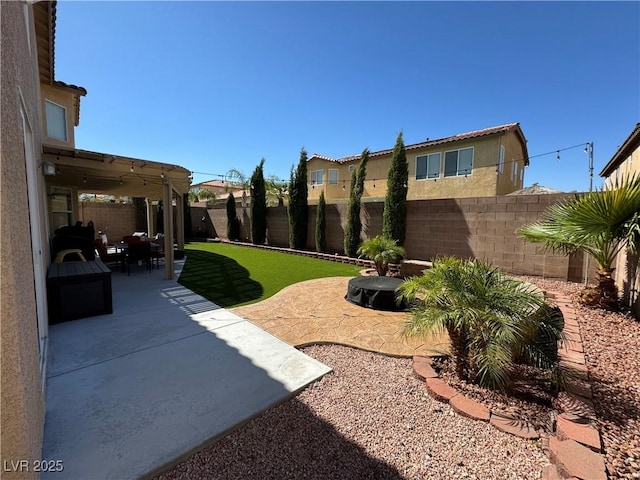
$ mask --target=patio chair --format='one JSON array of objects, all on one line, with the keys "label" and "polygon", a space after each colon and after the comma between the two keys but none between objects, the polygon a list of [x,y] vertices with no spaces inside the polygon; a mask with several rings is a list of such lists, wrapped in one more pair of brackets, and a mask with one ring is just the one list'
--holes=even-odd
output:
[{"label": "patio chair", "polygon": [[150,242],[136,242],[132,243],[129,243],[126,252],[127,273],[130,275],[130,268],[131,264],[138,264],[139,261],[144,264],[149,272],[151,271],[151,247]]},{"label": "patio chair", "polygon": [[128,235],[123,237],[123,242],[127,244],[138,243],[139,243],[142,241],[141,237],[132,235]]},{"label": "patio chair", "polygon": [[165,253],[163,250],[159,249],[152,249],[151,252],[151,257],[152,263],[155,259],[156,266],[159,270],[159,261],[162,257],[163,260],[165,257]]},{"label": "patio chair", "polygon": [[115,263],[117,267],[123,260],[123,254],[117,251],[113,252],[109,252],[107,246],[102,239],[96,239],[95,242],[96,249],[99,255],[101,261],[106,265],[110,263]]}]

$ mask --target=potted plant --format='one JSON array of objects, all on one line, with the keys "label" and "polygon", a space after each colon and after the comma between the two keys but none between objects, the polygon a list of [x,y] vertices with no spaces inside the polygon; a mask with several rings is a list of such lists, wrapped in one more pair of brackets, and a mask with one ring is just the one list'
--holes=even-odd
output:
[{"label": "potted plant", "polygon": [[389,269],[389,263],[399,263],[406,255],[404,248],[398,246],[396,241],[387,237],[380,235],[366,241],[361,244],[357,251],[360,258],[364,257],[374,262],[375,268],[379,276],[386,276]]}]

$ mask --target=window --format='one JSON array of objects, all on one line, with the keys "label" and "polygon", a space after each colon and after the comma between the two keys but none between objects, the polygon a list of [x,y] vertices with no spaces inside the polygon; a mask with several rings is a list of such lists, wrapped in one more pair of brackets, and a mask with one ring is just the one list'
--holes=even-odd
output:
[{"label": "window", "polygon": [[67,141],[66,114],[66,109],[63,107],[47,100],[45,103],[47,130],[47,136],[63,141]]},{"label": "window", "polygon": [[350,174],[355,170],[355,164],[354,166],[353,164],[348,166],[348,170]]},{"label": "window", "polygon": [[473,169],[473,147],[468,148],[445,152],[444,176],[447,177],[464,175],[465,176],[471,174]]},{"label": "window", "polygon": [[310,172],[310,182],[312,186],[315,185],[322,185],[323,183],[323,170],[316,170]]},{"label": "window", "polygon": [[511,172],[510,176],[512,183],[515,183],[516,176],[516,172],[517,166],[516,161],[512,159],[511,166]]},{"label": "window", "polygon": [[520,185],[522,185],[523,181],[524,171],[524,167],[522,167],[520,168],[519,181]]},{"label": "window", "polygon": [[338,184],[338,169],[328,169],[328,184],[332,184],[333,185]]},{"label": "window", "polygon": [[416,180],[438,178],[440,177],[441,157],[441,153],[430,154],[416,157]]},{"label": "window", "polygon": [[50,206],[53,230],[57,229],[63,226],[72,225],[72,216],[73,212],[72,199],[72,191],[70,188],[60,187],[51,187],[50,200]]},{"label": "window", "polygon": [[499,173],[503,173],[504,171],[504,164],[505,148],[506,147],[502,146],[500,148],[499,160],[498,171]]}]

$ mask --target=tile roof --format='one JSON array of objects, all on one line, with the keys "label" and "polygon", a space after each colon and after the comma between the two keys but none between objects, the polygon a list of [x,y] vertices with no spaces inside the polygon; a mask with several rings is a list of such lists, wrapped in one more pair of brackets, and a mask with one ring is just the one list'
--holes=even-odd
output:
[{"label": "tile roof", "polygon": [[611,159],[602,170],[599,175],[602,177],[606,177],[610,175],[625,159],[631,155],[634,150],[640,147],[640,123],[637,123],[631,133],[619,148]]},{"label": "tile roof", "polygon": [[[520,128],[519,122],[502,125],[463,133],[451,136],[433,140],[426,139],[426,141],[405,146],[405,150],[409,151],[422,148],[444,144],[486,136],[514,131],[517,133],[523,145],[525,152],[525,157],[529,157],[526,151],[526,140]],[[340,163],[344,163],[359,160],[361,155],[355,155],[334,159],[314,153],[308,160],[315,159],[320,159],[332,162]],[[393,149],[386,149],[370,153],[370,158],[385,155],[392,153]],[[528,158],[525,158],[526,164],[528,164]]]}]

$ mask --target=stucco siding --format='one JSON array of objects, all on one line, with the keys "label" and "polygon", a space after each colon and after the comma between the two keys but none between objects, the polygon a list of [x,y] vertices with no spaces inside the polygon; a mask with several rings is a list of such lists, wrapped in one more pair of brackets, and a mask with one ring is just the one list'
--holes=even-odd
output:
[{"label": "stucco siding", "polygon": [[[0,446],[2,462],[40,459],[44,419],[44,398],[41,386],[41,373],[39,363],[37,323],[29,216],[25,213],[29,211],[20,104],[24,101],[25,112],[33,128],[36,155],[39,160],[40,132],[40,119],[37,69],[34,61],[35,40],[32,35],[29,50],[23,4],[16,2],[1,2],[1,67],[0,71],[2,119],[1,142],[2,148],[0,201],[1,223],[0,243],[1,333],[1,404],[2,439]],[[36,474],[3,472],[2,478],[35,478]]]},{"label": "stucco siding", "polygon": [[[420,148],[410,149],[406,152],[409,174],[407,200],[413,200],[503,195],[522,188],[522,177],[519,173],[514,182],[511,177],[511,166],[513,161],[518,163],[518,173],[524,168],[525,151],[515,132],[503,134],[491,135]],[[310,187],[308,197],[311,204],[316,203],[323,189],[327,200],[338,201],[347,199],[349,195],[351,175],[348,170],[349,165],[358,166],[359,160],[343,163],[333,162],[316,157],[311,159],[307,166],[309,174]],[[392,158],[392,153],[370,157],[367,167],[363,199],[383,199],[386,195],[388,171]],[[446,152],[473,147],[473,170],[466,175],[444,177],[445,156]],[[417,179],[416,174],[418,157],[440,153],[440,177],[433,179]],[[497,175],[497,167],[500,157],[500,145],[505,145],[505,169]],[[323,170],[323,185],[311,183],[312,171]],[[338,183],[333,185],[328,184],[328,169],[338,169]]]}]

